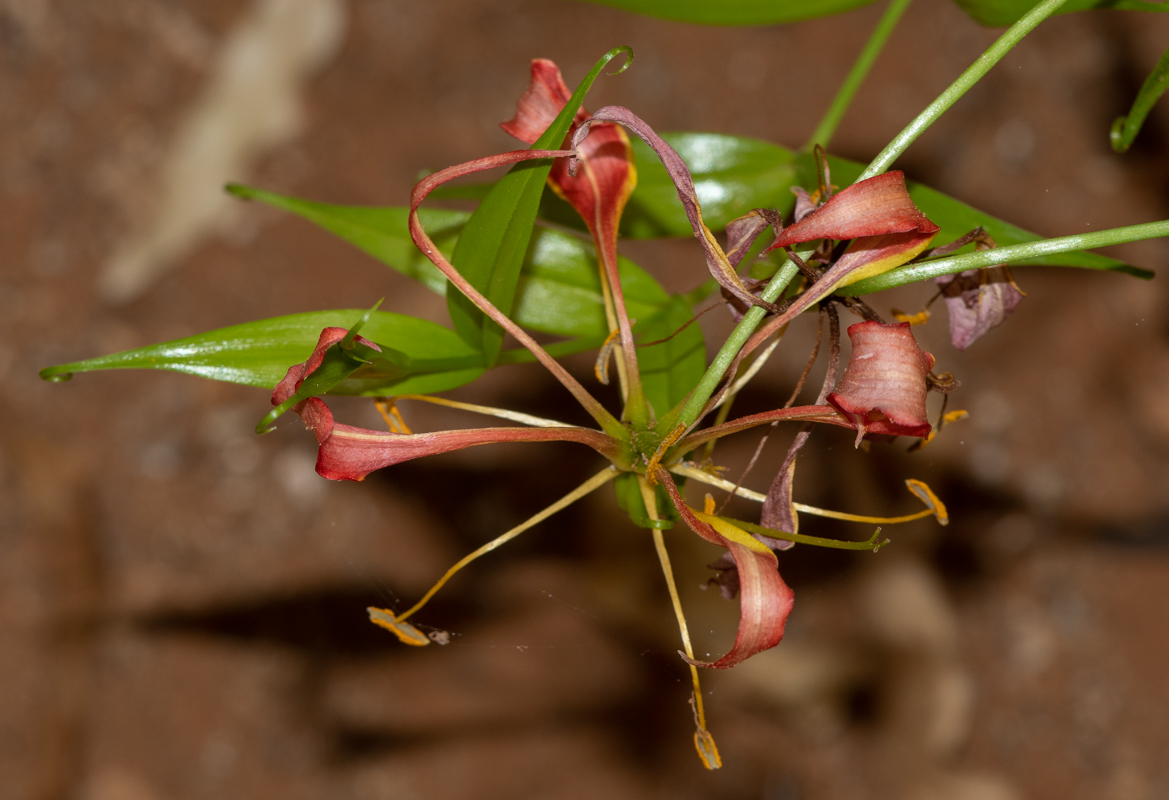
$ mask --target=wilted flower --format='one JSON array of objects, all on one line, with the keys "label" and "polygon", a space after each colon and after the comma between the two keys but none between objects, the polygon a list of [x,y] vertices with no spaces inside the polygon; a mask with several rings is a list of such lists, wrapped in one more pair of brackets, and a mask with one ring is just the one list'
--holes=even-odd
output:
[{"label": "wilted flower", "polygon": [[853,347],[850,359],[838,389],[827,396],[827,401],[839,410],[857,426],[857,445],[867,433],[926,437],[932,429],[926,417],[927,376],[935,363],[933,356],[922,351],[916,342],[909,323],[886,324],[866,320],[850,326],[847,331]]}]

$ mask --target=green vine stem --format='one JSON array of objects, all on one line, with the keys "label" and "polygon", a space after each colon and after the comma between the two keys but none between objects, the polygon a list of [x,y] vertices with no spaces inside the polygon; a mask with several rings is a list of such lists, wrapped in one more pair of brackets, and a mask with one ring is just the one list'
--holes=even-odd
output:
[{"label": "green vine stem", "polygon": [[811,152],[815,145],[819,144],[827,151],[831,139],[860,87],[866,78],[892,32],[912,0],[891,0],[883,15],[841,86],[827,111],[804,147],[804,152]]},{"label": "green vine stem", "polygon": [[[1043,0],[1013,25],[948,88],[883,149],[857,180],[863,180],[884,172],[903,151],[926,130],[1028,33],[1042,21],[1056,12],[1068,0]],[[682,406],[659,422],[657,432],[663,435],[676,426],[688,427],[694,424],[737,354],[760,323],[766,311],[756,305],[747,312],[720,349],[701,380]],[[788,259],[760,295],[764,300],[774,303],[797,273],[797,267]],[[799,255],[806,260],[811,251],[802,251]],[[861,281],[849,288],[854,292]],[[1032,248],[1045,243],[1031,243]],[[1069,249],[1083,249],[1083,245]],[[990,263],[1003,263],[1001,259]]]},{"label": "green vine stem", "polygon": [[900,155],[946,111],[974,85],[1025,36],[1041,22],[1056,12],[1068,0],[1043,0],[1013,25],[987,50],[949,87],[883,149],[857,180],[861,181],[885,172]]},{"label": "green vine stem", "polygon": [[1156,102],[1169,86],[1169,50],[1166,50],[1152,72],[1146,79],[1128,114],[1115,120],[1110,133],[1110,142],[1113,149],[1120,154],[1126,152],[1139,132],[1147,115]]},{"label": "green vine stem", "polygon": [[857,282],[837,292],[851,296],[865,294],[949,274],[1014,262],[1034,257],[1102,247],[1146,239],[1169,236],[1169,220],[1168,220],[1013,245],[921,262],[898,268],[884,274]]}]

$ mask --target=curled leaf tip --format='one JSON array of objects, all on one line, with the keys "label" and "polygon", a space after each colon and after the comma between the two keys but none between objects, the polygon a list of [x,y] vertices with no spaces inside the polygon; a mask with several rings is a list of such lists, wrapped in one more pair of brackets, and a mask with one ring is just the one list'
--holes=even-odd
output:
[{"label": "curled leaf tip", "polygon": [[367,607],[371,622],[393,633],[403,643],[413,646],[425,646],[430,643],[431,639],[409,623],[397,620],[395,616],[388,610],[374,607]]},{"label": "curled leaf tip", "polygon": [[607,52],[603,58],[606,63],[620,54],[624,54],[626,58],[622,65],[618,69],[606,74],[613,75],[618,75],[624,72],[632,65],[635,55],[634,50],[631,46],[623,45],[615,48]]}]

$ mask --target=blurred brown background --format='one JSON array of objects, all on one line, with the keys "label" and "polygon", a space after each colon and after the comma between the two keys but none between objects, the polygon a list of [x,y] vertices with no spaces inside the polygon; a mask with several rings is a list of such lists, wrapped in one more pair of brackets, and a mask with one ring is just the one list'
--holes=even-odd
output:
[{"label": "blurred brown background", "polygon": [[[825,798],[1140,800],[1169,797],[1169,612],[1169,316],[1164,285],[1169,249],[1162,241],[1120,248],[1115,255],[1163,273],[1156,282],[1079,271],[1019,270],[1028,297],[1011,320],[963,354],[950,347],[942,313],[918,333],[923,345],[964,382],[953,402],[973,413],[916,456],[901,442],[857,454],[845,433],[817,432],[801,461],[797,499],[852,511],[902,514],[914,509],[902,479],[925,478],[949,504],[954,522],[885,529],[895,541],[876,555],[794,548],[780,562],[798,598],[785,643],[730,672],[704,676],[711,726],[727,766],[708,775],[697,762],[675,626],[647,533],[624,523],[607,488],[480,562],[453,581],[418,620],[453,633],[450,646],[408,649],[366,621],[365,606],[410,603],[454,559],[543,507],[599,468],[593,454],[570,445],[483,448],[386,469],[361,485],[327,483],[313,475],[314,440],[292,419],[263,439],[251,429],[269,405],[264,392],[165,373],[84,374],[61,386],[40,382],[37,368],[264,317],[325,308],[366,307],[386,293],[386,308],[442,320],[445,302],[303,221],[220,197],[225,178],[334,203],[404,204],[416,174],[514,146],[496,125],[511,115],[533,56],[557,59],[571,85],[609,47],[632,44],[638,57],[626,75],[601,78],[587,104],[626,103],[659,130],[709,130],[801,145],[881,12],[880,6],[797,25],[736,31],[668,23],[574,2],[455,0],[123,0],[101,3],[6,0],[0,6],[0,454],[0,795],[13,800],[219,798]],[[1130,154],[1113,155],[1106,135],[1169,40],[1169,16],[1096,12],[1053,19],[1023,43],[898,162],[911,176],[1039,233],[1057,235],[1166,218],[1169,115],[1158,107]],[[995,38],[945,0],[918,0],[894,36],[835,139],[833,151],[866,161]],[[700,652],[726,649],[738,608],[698,589],[716,553],[684,530],[667,534]],[[566,394],[535,367],[508,368],[455,395],[573,420]],[[703,272],[691,241],[624,248],[674,290],[691,289]],[[739,402],[743,413],[775,406],[788,392],[804,356],[794,346]],[[416,430],[479,424],[466,415],[408,408]],[[915,310],[930,294],[923,286],[874,298],[876,307]],[[781,461],[790,431],[776,435],[753,482],[762,487]],[[748,435],[720,446],[719,461],[741,468],[756,440]],[[378,424],[367,402],[334,401],[346,422]],[[868,530],[805,519],[805,532],[857,538]],[[719,311],[704,319],[711,341],[728,326]]]}]

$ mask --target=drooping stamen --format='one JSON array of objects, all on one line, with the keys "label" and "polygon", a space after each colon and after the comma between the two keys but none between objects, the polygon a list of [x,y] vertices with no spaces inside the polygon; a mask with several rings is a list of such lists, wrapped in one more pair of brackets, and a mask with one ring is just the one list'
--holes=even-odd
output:
[{"label": "drooping stamen", "polygon": [[414,400],[504,419],[532,427],[551,428],[578,428],[578,426],[550,419],[535,416],[512,410],[467,403],[429,395],[410,395],[398,395],[393,400]]},{"label": "drooping stamen", "polygon": [[[678,624],[685,653],[688,658],[693,683],[692,705],[695,714],[696,730],[694,739],[696,749],[705,767],[710,770],[721,768],[721,760],[712,737],[706,728],[699,675],[696,667],[687,624],[678,593],[669,556],[666,549],[661,529],[653,528],[652,533],[654,545],[662,568]],[[638,475],[638,481],[648,517],[652,520],[659,520],[656,493],[644,476]]]},{"label": "drooping stamen", "polygon": [[[562,498],[500,536],[477,549],[457,562],[436,582],[416,604],[404,613],[396,615],[385,609],[381,610],[384,614],[388,614],[396,624],[402,623],[422,608],[456,573],[476,559],[496,549],[503,544],[518,536],[530,528],[617,477],[619,473],[612,467],[608,467]],[[409,642],[413,644],[426,644],[423,642]],[[375,619],[376,623],[387,626]]]},{"label": "drooping stamen", "polygon": [[[903,523],[932,516],[936,517],[939,524],[947,525],[949,521],[947,508],[924,482],[916,479],[906,479],[906,487],[927,506],[926,510],[912,514],[895,517],[880,517],[832,511],[800,503],[792,503],[794,510],[813,515],[849,521],[872,523],[884,525]],[[749,500],[762,503],[767,500],[767,495],[742,487],[738,487],[730,481],[719,477],[690,464],[683,463],[669,467],[670,472],[722,489]]]},{"label": "drooping stamen", "polygon": [[[812,423],[805,423],[792,442],[779,471],[773,480],[761,513],[761,522],[765,527],[783,530],[793,533],[798,533],[798,517],[793,505],[794,480],[797,456],[812,434]],[[840,353],[840,334],[839,317],[833,304],[822,305],[822,315],[827,317],[829,325],[829,358],[821,388],[816,400],[817,404],[823,403],[836,384]],[[811,364],[810,360],[801,381],[784,407],[790,406],[794,401]],[[822,324],[818,327],[817,350],[819,343],[819,335],[823,328]],[[778,542],[767,542],[782,549]]]}]

